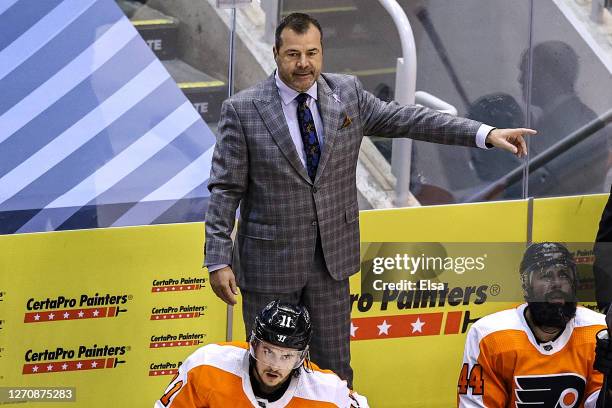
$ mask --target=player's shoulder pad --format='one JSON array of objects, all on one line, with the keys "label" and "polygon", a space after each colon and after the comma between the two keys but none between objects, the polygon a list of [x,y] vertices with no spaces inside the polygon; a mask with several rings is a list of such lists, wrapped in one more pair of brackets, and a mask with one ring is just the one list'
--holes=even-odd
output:
[{"label": "player's shoulder pad", "polygon": [[595,326],[600,326],[598,325],[606,326],[605,315],[582,306],[578,306],[576,310],[576,314],[574,319],[576,327]]},{"label": "player's shoulder pad", "polygon": [[520,315],[524,310],[525,303],[515,308],[499,311],[483,317],[473,324],[469,331],[468,336],[472,337],[476,337],[478,341],[490,334],[500,331],[509,330],[517,330],[524,331],[524,329]]},{"label": "player's shoulder pad", "polygon": [[240,363],[248,348],[247,343],[237,342],[225,343],[210,344],[200,347],[187,358],[181,367],[188,371],[196,367],[206,365],[212,366],[230,372],[235,373],[240,371]]}]

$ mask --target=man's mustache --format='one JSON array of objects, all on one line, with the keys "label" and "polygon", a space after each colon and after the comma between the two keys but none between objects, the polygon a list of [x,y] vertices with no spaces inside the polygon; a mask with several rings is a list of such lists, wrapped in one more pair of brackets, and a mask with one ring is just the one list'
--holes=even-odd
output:
[{"label": "man's mustache", "polygon": [[554,290],[556,291],[552,291],[545,294],[544,298],[546,301],[550,301],[553,299],[557,298],[561,298],[566,301],[570,301],[574,300],[572,294],[564,292],[559,290]]}]

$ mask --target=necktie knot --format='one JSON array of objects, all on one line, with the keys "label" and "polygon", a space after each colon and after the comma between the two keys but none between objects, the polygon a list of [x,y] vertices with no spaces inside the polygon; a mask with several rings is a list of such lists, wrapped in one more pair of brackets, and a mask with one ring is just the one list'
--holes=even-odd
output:
[{"label": "necktie knot", "polygon": [[299,93],[295,99],[297,100],[299,106],[303,106],[306,102],[308,99],[309,95],[306,93]]}]

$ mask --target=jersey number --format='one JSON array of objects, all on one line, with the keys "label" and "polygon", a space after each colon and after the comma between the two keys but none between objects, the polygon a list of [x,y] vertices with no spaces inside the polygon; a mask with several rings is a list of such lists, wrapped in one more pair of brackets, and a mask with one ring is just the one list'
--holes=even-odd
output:
[{"label": "jersey number", "polygon": [[183,384],[183,381],[178,381],[169,391],[160,398],[160,402],[165,406],[168,406],[170,400],[175,393],[179,391]]},{"label": "jersey number", "polygon": [[459,394],[467,394],[468,390],[468,387],[472,388],[472,395],[483,395],[484,389],[484,381],[482,375],[482,369],[481,365],[477,364],[472,367],[471,371],[469,371],[469,366],[466,362],[462,367],[458,383],[458,390]]},{"label": "jersey number", "polygon": [[292,326],[292,319],[290,316],[282,315],[280,324],[282,327],[291,328]]}]

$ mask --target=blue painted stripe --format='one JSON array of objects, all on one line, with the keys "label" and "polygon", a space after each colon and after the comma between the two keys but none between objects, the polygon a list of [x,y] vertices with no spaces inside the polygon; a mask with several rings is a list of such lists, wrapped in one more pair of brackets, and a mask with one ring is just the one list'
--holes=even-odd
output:
[{"label": "blue painted stripe", "polygon": [[87,178],[71,190],[50,203],[47,207],[60,207],[69,206],[79,202],[89,202],[103,192],[107,190],[152,157],[170,143],[195,122],[200,118],[190,102],[185,102],[144,135]]},{"label": "blue painted stripe", "polygon": [[[56,230],[71,230],[87,228],[105,228],[110,226],[110,222],[118,217],[134,205],[134,203],[120,203],[122,204],[101,205],[91,205],[79,208],[74,214],[60,225]],[[62,209],[49,209],[44,211],[52,214],[53,219],[60,219],[54,214]],[[51,223],[54,224],[53,220]]]},{"label": "blue painted stripe", "polygon": [[27,209],[29,210],[8,211],[0,212],[0,234],[12,234],[16,232],[19,228],[40,211],[40,209]]},{"label": "blue painted stripe", "polygon": [[[123,204],[116,204],[97,206],[87,206],[82,208],[58,228],[58,230],[70,230],[86,228],[102,228],[111,227],[111,223],[125,213],[127,209],[132,207],[135,203],[127,203]],[[172,206],[155,222],[159,224],[197,222],[202,222],[208,203],[208,198],[201,198],[183,199],[176,201],[172,201]],[[163,202],[148,202],[146,203],[137,203],[144,213],[152,212],[157,213],[161,207],[167,208],[169,203]],[[50,210],[49,218],[53,218],[53,211],[57,209]],[[136,222],[125,225],[143,225]]]},{"label": "blue painted stripe", "polygon": [[[90,228],[104,228],[115,226],[144,225],[138,222],[138,218],[127,219],[127,224],[115,225],[116,220],[136,205],[140,209],[139,213],[161,213],[160,209],[167,208],[152,224],[203,222],[210,197],[201,197],[200,191],[206,190],[206,180],[184,199],[167,202],[152,202],[136,203],[132,202],[102,205],[90,205],[78,208],[75,213],[56,229],[59,230],[70,230]],[[52,208],[43,210],[37,209],[0,212],[0,235],[13,234],[37,213],[49,220],[49,225],[53,225],[56,218],[60,218],[65,213],[64,209]],[[51,231],[49,229],[36,230],[30,232]]]},{"label": "blue painted stripe", "polygon": [[18,38],[0,52],[0,79],[4,78],[10,72],[30,57],[58,34],[93,4],[97,0],[65,0],[30,28]]},{"label": "blue painted stripe", "polygon": [[[0,211],[34,208],[43,208],[57,197],[65,193],[106,163],[115,155],[121,152],[172,112],[186,100],[172,79],[168,79],[162,85],[105,129],[66,158],[11,198],[0,205]],[[135,201],[147,194],[158,185],[147,187],[150,183],[145,179],[141,179],[142,188],[149,188],[143,195],[132,197],[123,195],[128,193],[124,190],[118,191],[111,202]],[[81,202],[80,205],[84,205],[88,202]]]},{"label": "blue painted stripe", "polygon": [[[203,222],[208,205],[209,197],[203,197],[199,193],[199,197],[185,198],[175,201],[147,202],[137,203],[135,207],[130,208],[130,211],[138,207],[138,212],[128,218],[125,214],[121,217],[121,221],[115,221],[112,226],[114,227],[138,225],[148,225],[144,222],[149,218],[146,214],[161,214],[153,221],[147,224],[169,224],[180,223]],[[198,191],[205,189],[205,185],[201,184],[196,190]]]},{"label": "blue painted stripe", "polygon": [[[205,125],[201,121],[197,121],[167,146],[156,154],[111,188],[94,199],[96,204],[107,204],[122,201],[139,201],[164,184],[207,150],[212,145],[204,141],[202,129]],[[179,192],[166,198],[179,199],[184,195]],[[201,179],[202,175],[197,178]]]},{"label": "blue painted stripe", "polygon": [[[169,204],[166,208],[162,207],[158,208],[158,212],[142,212],[138,206],[133,207],[120,218],[112,224],[116,226],[135,222],[146,225],[150,224],[159,217],[173,205],[172,200],[178,197],[183,197],[187,195],[200,185],[204,176],[210,174],[210,165],[214,148],[210,148],[173,177],[150,194],[143,198],[140,203],[153,201],[158,202],[165,202]],[[203,196],[207,190],[201,192]]]},{"label": "blue painted stripe", "polygon": [[80,83],[107,61],[129,42],[137,33],[127,19],[122,19],[101,36],[98,40],[42,85],[6,112],[0,116],[0,122],[3,126],[0,130],[0,142],[2,142]]},{"label": "blue painted stripe", "polygon": [[117,92],[47,145],[0,179],[0,203],[5,201],[46,172],[105,128],[143,99],[166,80],[170,77],[160,62],[156,60]]},{"label": "blue painted stripe", "polygon": [[[0,143],[0,178],[6,174],[65,131],[71,126],[105,100],[111,96],[151,63],[155,58],[151,52],[142,52],[144,47],[140,38],[136,37],[129,42],[125,47],[86,80],[80,84],[2,143]],[[150,114],[154,116],[166,110],[177,106],[184,99],[172,81],[172,85],[163,87],[167,95],[155,93],[157,100],[153,102],[160,105],[159,101],[163,100],[168,102],[171,106],[156,108],[147,104]],[[138,128],[138,125],[123,122],[119,123],[129,129]],[[111,130],[115,134],[125,135],[117,127],[113,126]],[[45,203],[33,204],[31,208],[43,207]],[[139,117],[143,118],[147,117],[147,111],[143,110]],[[143,134],[148,128],[143,131],[134,135]],[[149,126],[147,121],[144,125]],[[129,141],[133,140],[126,136]]]},{"label": "blue painted stripe", "polygon": [[2,4],[1,2],[0,5],[0,17],[1,17],[3,13],[14,5],[18,0],[3,0]]},{"label": "blue painted stripe", "polygon": [[0,115],[6,111],[42,84],[70,61],[74,59],[104,33],[123,16],[117,7],[108,7],[107,3],[101,1],[96,3],[86,11],[54,38],[0,81]]},{"label": "blue painted stripe", "polygon": [[60,4],[63,0],[49,0],[41,1],[23,0],[7,8],[0,16],[0,26],[2,30],[2,36],[0,36],[0,52],[19,37],[38,21],[50,12]]},{"label": "blue painted stripe", "polygon": [[[209,204],[210,196],[202,197],[199,191],[206,190],[206,181],[191,192],[188,197],[177,201],[162,214],[150,224],[165,224],[178,223],[203,222]],[[131,223],[130,225],[141,225],[143,224]]]},{"label": "blue painted stripe", "polygon": [[[174,177],[140,201],[160,201],[185,196],[201,183],[202,178],[210,174],[210,165],[214,148],[211,147],[195,160],[193,161]],[[201,195],[209,195],[208,191],[204,190]]]},{"label": "blue painted stripe", "polygon": [[[113,226],[114,219],[119,218],[123,215],[119,212],[115,218],[105,209],[112,208],[118,210],[125,207],[120,202],[125,201],[134,205],[129,209],[130,213],[127,218],[127,225],[138,225],[135,219],[153,219],[181,200],[182,191],[176,191],[173,195],[174,199],[167,200],[151,205],[151,201],[145,202],[138,202],[152,191],[164,185],[206,150],[206,146],[199,144],[196,135],[202,135],[203,122],[198,120],[175,140],[111,188],[97,197],[85,206],[88,210],[84,210],[90,217],[84,216],[81,209],[76,211],[78,206],[73,207],[74,214],[57,229],[75,229]],[[183,218],[180,213],[174,213],[175,218],[170,222],[189,222],[203,219],[204,215],[201,211],[196,217],[192,214],[187,218]],[[103,225],[91,224],[91,217],[97,217],[95,212],[90,209],[95,207],[104,208]],[[206,178],[210,171],[204,165],[196,176],[198,182],[202,183],[202,177]],[[54,214],[53,219],[66,212],[57,212],[52,209],[45,209],[40,214],[44,217],[49,218],[49,214]],[[203,184],[198,191],[199,200],[203,200],[201,196],[209,193]],[[55,225],[56,221],[49,221],[44,225]],[[188,193],[188,199],[197,198]],[[132,219],[134,213],[136,218]]]},{"label": "blue painted stripe", "polygon": [[[134,143],[117,155],[104,166],[85,179],[72,189],[49,204],[46,208],[68,208],[76,202],[87,202],[92,200],[102,192],[106,191],[177,137],[196,121],[201,119],[189,101],[185,103]],[[27,232],[49,227],[46,217],[37,215],[27,222],[18,232]],[[62,217],[55,219],[52,228],[57,228],[73,214],[76,210],[68,215],[64,213]]]}]

